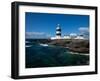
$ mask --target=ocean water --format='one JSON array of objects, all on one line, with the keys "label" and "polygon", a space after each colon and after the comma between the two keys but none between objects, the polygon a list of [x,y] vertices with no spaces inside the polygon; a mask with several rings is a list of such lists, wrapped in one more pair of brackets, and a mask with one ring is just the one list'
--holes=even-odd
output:
[{"label": "ocean water", "polygon": [[26,64],[25,65],[26,68],[32,68],[47,67],[51,67],[66,66],[74,66],[85,65],[89,65],[89,55],[85,55],[73,54],[66,48],[58,46],[53,46],[45,44],[41,44],[31,41],[26,41],[26,45],[25,48],[26,52],[25,59]]}]

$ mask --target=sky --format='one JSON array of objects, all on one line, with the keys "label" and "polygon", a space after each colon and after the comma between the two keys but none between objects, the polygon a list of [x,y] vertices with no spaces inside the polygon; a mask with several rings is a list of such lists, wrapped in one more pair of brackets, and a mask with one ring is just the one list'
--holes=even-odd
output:
[{"label": "sky", "polygon": [[61,33],[62,31],[62,36],[71,34],[72,33],[78,34],[80,33],[80,29],[83,30],[87,30],[89,27],[89,16],[87,15],[81,15],[73,14],[75,15],[71,14],[56,14],[44,13],[40,13],[26,12],[25,15],[25,25],[26,37],[32,38],[41,37],[39,38],[48,37],[53,37],[55,36],[55,32],[56,30],[57,24],[60,24],[60,26],[62,30]]}]

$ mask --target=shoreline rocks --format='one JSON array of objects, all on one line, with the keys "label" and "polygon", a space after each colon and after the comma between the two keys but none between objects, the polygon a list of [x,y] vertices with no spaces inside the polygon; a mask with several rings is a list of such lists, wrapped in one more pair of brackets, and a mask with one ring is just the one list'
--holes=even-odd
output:
[{"label": "shoreline rocks", "polygon": [[89,55],[89,40],[75,39],[57,39],[53,40],[47,39],[32,39],[32,42],[35,42],[40,44],[41,43],[55,46],[60,46],[65,48],[72,52],[83,53],[88,53]]}]

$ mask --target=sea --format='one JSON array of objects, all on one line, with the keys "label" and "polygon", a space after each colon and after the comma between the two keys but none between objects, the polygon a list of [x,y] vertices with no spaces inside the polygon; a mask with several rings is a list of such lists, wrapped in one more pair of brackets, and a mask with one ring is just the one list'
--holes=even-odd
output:
[{"label": "sea", "polygon": [[32,68],[47,67],[54,67],[69,66],[76,66],[89,65],[89,55],[81,54],[78,53],[78,54],[75,53],[74,55],[74,52],[71,52],[66,48],[59,46],[49,45],[45,43],[46,44],[42,43],[37,43],[36,41],[29,39],[31,40],[26,40],[25,45],[25,67],[28,68]]}]

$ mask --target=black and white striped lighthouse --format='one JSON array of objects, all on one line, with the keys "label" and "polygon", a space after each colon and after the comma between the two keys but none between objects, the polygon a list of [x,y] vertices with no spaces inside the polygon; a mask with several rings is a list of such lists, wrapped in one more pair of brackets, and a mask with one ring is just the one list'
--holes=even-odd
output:
[{"label": "black and white striped lighthouse", "polygon": [[61,38],[61,28],[59,23],[56,28],[56,38],[59,39]]}]

